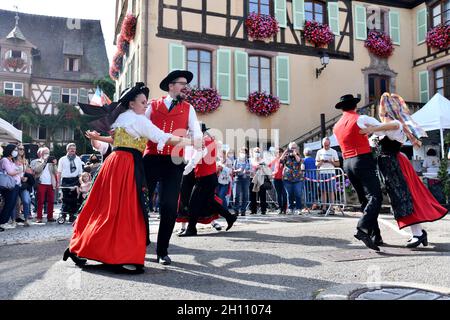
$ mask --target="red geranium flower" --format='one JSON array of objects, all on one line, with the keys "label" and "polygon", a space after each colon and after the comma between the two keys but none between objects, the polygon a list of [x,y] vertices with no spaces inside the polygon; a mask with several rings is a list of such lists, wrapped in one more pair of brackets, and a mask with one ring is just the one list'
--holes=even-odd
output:
[{"label": "red geranium flower", "polygon": [[368,35],[364,45],[371,52],[377,56],[384,58],[391,56],[394,50],[392,39],[389,36],[382,32],[374,30],[371,30]]},{"label": "red geranium flower", "polygon": [[259,40],[270,39],[278,33],[279,29],[278,23],[276,19],[272,16],[263,14],[259,14],[252,12],[245,21],[245,23],[249,37]]},{"label": "red geranium flower", "polygon": [[249,110],[251,112],[261,116],[268,116],[272,114],[278,110],[280,106],[280,102],[278,97],[272,95],[265,92],[254,92],[249,95],[248,99],[245,103]]},{"label": "red geranium flower", "polygon": [[428,46],[439,50],[444,49],[446,49],[450,44],[450,25],[441,24],[433,28],[427,33],[426,40]]}]

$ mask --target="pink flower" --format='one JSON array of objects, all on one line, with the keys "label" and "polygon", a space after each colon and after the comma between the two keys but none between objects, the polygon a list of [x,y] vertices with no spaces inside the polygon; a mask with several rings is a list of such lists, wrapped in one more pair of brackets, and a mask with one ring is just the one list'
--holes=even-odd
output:
[{"label": "pink flower", "polygon": [[268,116],[277,111],[280,107],[280,103],[278,97],[273,96],[264,92],[254,92],[249,95],[247,102],[245,103],[249,110],[251,112],[261,116]]},{"label": "pink flower", "polygon": [[441,24],[433,28],[427,33],[426,40],[428,46],[439,50],[442,49],[446,49],[450,44],[450,25]]},{"label": "pink flower", "polygon": [[201,89],[197,88],[187,88],[182,91],[186,94],[186,99],[194,108],[197,112],[204,113],[210,113],[216,110],[221,104],[221,98],[216,89],[212,88],[205,88]]},{"label": "pink flower", "polygon": [[371,30],[368,35],[364,45],[369,51],[378,56],[384,58],[391,56],[394,50],[392,40],[389,36],[382,32],[374,30]]},{"label": "pink flower", "polygon": [[123,21],[121,28],[121,34],[124,38],[126,40],[129,42],[134,39],[136,31],[137,19],[133,14],[127,14]]},{"label": "pink flower", "polygon": [[275,18],[269,15],[259,14],[252,12],[245,21],[245,26],[246,26],[249,37],[259,40],[269,39],[273,37],[278,33],[279,29],[278,23]]},{"label": "pink flower", "polygon": [[331,31],[328,25],[324,24],[321,24],[316,21],[306,21],[304,27],[303,31],[305,39],[313,44],[317,47],[321,47],[328,44],[334,40],[334,35]]}]

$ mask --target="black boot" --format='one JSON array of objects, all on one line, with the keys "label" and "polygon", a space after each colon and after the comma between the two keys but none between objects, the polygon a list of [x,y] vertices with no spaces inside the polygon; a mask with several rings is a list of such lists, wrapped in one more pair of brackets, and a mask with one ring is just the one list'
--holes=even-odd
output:
[{"label": "black boot", "polygon": [[226,230],[227,231],[231,228],[237,219],[237,215],[231,215],[227,220],[227,225],[228,223]]},{"label": "black boot", "polygon": [[69,248],[67,248],[64,253],[63,256],[63,261],[68,261],[66,260],[70,257],[77,266],[83,266],[86,264],[87,260],[82,258],[80,258],[73,253],[70,252]]}]

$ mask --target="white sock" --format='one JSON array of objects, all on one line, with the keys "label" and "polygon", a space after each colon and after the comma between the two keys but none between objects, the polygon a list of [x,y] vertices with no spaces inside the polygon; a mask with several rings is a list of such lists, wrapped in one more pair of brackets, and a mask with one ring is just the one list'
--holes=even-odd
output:
[{"label": "white sock", "polygon": [[182,229],[186,229],[187,225],[187,222],[182,222],[181,227]]},{"label": "white sock", "polygon": [[413,235],[414,236],[418,237],[422,235],[422,228],[421,224],[416,224],[411,226],[410,227],[411,231]]}]

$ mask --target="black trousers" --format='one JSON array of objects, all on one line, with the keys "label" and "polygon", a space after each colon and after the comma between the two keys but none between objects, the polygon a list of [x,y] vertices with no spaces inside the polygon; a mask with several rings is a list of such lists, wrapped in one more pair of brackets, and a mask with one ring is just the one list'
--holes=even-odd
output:
[{"label": "black trousers", "polygon": [[223,217],[228,221],[233,215],[226,209],[219,202],[215,200],[215,191],[218,184],[218,179],[216,173],[196,179],[195,185],[192,192],[189,204],[189,219],[188,230],[195,230],[198,218],[205,214],[209,216],[214,213],[217,213]]},{"label": "black trousers", "polygon": [[159,155],[146,155],[143,159],[145,173],[150,195],[152,195],[159,180],[160,184],[159,190],[160,216],[160,221],[157,242],[157,247],[156,252],[158,256],[166,256],[168,253],[169,242],[175,225],[177,213],[178,201],[180,190],[182,175],[185,165],[183,162],[177,164],[173,162],[171,156]]},{"label": "black trousers", "polygon": [[249,188],[250,205],[250,209],[252,214],[256,214],[257,212],[257,198],[259,198],[261,209],[261,214],[265,214],[267,210],[266,191],[261,189],[257,192],[252,192],[254,184],[251,181]]},{"label": "black trousers", "polygon": [[344,160],[344,169],[350,181],[355,189],[356,190],[363,214],[359,221],[357,226],[358,228],[367,229],[371,235],[380,235],[380,231],[377,220],[382,202],[382,193],[379,179],[376,170],[376,164],[375,160],[371,154],[365,154]]}]

